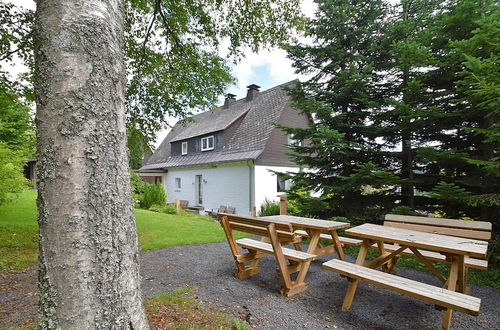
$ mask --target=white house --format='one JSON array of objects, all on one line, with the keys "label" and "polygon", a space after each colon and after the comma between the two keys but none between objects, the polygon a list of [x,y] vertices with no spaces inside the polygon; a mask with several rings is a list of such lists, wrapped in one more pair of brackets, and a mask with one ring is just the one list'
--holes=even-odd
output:
[{"label": "white house", "polygon": [[207,210],[217,209],[221,205],[234,206],[238,214],[250,215],[254,206],[258,210],[265,199],[277,200],[277,194],[287,188],[285,182],[271,171],[286,172],[296,172],[300,170],[285,153],[288,149],[288,145],[293,142],[284,132],[275,127],[273,123],[278,123],[293,127],[307,127],[309,120],[307,116],[289,106],[290,99],[283,87],[295,83],[291,82],[260,92],[258,85],[250,85],[245,98],[236,100],[234,95],[228,94],[224,105],[214,110],[201,113],[192,117],[192,121],[176,124],[158,148],[139,171],[141,176],[152,176],[163,183],[169,202],[177,199],[188,200],[190,206],[199,206]]}]

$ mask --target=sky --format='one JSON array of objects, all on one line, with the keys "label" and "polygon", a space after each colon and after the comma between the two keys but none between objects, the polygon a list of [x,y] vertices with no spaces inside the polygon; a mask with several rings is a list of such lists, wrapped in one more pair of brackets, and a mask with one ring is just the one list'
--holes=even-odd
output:
[{"label": "sky", "polygon": [[[261,91],[295,79],[305,80],[307,77],[296,74],[292,66],[292,62],[286,57],[286,53],[283,49],[274,48],[274,49],[262,51],[258,53],[247,51],[244,58],[238,63],[232,65],[232,74],[237,80],[236,84],[228,89],[225,94],[230,93],[235,94],[237,99],[244,97],[246,94],[246,86],[253,84],[261,86]],[[315,6],[311,0],[303,0],[301,7],[302,11],[306,16],[310,17],[314,14]],[[35,4],[33,0],[6,0],[20,6],[35,9]],[[166,136],[167,130],[159,132],[154,146],[157,147]],[[15,74],[27,70],[20,65],[17,65],[9,70]],[[219,104],[223,104],[224,94],[219,97]],[[172,126],[177,120],[173,118],[168,122]]]}]

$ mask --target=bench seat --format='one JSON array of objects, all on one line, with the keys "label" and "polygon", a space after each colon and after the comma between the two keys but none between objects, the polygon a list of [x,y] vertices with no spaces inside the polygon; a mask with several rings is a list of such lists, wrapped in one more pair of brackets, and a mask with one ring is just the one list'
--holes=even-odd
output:
[{"label": "bench seat", "polygon": [[[236,239],[236,243],[240,246],[244,248],[258,251],[271,254],[275,254],[273,248],[271,244],[256,240],[248,238]],[[297,261],[312,261],[316,256],[316,255],[284,247],[282,247],[283,254],[287,259]]]},{"label": "bench seat", "polygon": [[460,293],[437,287],[405,278],[344,261],[334,259],[327,262],[323,263],[322,267],[348,277],[391,290],[441,306],[473,315],[478,316],[481,299]]},{"label": "bench seat", "polygon": [[[465,257],[465,266],[467,267],[479,269],[483,270],[487,270],[488,266],[488,261],[480,259],[468,257]],[[446,260],[446,256],[437,252],[430,251],[419,249],[418,251],[425,257],[429,260],[441,262],[449,262]],[[399,246],[390,244],[384,244],[384,249],[389,252],[392,252],[400,248]],[[407,249],[400,253],[409,257],[410,256],[415,257],[414,253],[409,249]],[[378,248],[376,244],[375,244],[370,247],[374,248]]]},{"label": "bench seat", "polygon": [[[340,243],[347,246],[360,246],[362,242],[362,240],[353,238],[339,236]],[[325,240],[333,241],[332,235],[324,233],[320,235],[320,239]],[[295,233],[303,237],[307,237],[309,236],[306,231],[302,230],[296,230]]]}]

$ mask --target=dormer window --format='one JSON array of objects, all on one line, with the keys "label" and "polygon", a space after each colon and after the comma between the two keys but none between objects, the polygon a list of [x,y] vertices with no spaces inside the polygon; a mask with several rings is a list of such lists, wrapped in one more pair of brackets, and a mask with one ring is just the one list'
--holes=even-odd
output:
[{"label": "dormer window", "polygon": [[188,142],[182,142],[181,147],[181,154],[183,155],[187,155],[188,151]]},{"label": "dormer window", "polygon": [[214,148],[214,136],[209,136],[207,137],[201,138],[201,151],[206,151],[215,149]]},{"label": "dormer window", "polygon": [[287,138],[288,142],[287,140],[289,146],[303,146],[303,144],[301,140],[297,139],[295,139],[293,135],[288,135]]}]

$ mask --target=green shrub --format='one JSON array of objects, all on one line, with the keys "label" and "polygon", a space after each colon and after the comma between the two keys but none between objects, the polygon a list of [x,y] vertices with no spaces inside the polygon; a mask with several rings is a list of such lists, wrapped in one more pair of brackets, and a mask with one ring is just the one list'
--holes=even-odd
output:
[{"label": "green shrub", "polygon": [[259,216],[264,216],[279,215],[280,213],[280,206],[279,202],[275,202],[265,198],[265,199],[261,206],[260,207]]},{"label": "green shrub", "polygon": [[[260,207],[259,216],[264,216],[279,215],[280,213],[280,202],[278,201],[272,201],[266,198],[263,203]],[[301,212],[300,211],[300,210],[297,206],[296,202],[292,200],[288,200],[287,203],[287,214],[292,215],[299,216]]]},{"label": "green shrub", "polygon": [[10,202],[16,198],[17,194],[27,187],[29,181],[24,178],[23,171],[24,163],[21,152],[12,150],[7,147],[7,144],[0,142],[0,205]]},{"label": "green shrub", "polygon": [[166,194],[163,185],[158,182],[155,184],[148,184],[141,199],[140,204],[142,208],[148,209],[155,204],[164,205],[166,201]]},{"label": "green shrub", "polygon": [[142,180],[140,176],[136,173],[131,171],[130,174],[130,178],[131,184],[133,191],[133,193],[138,194],[140,195],[144,193],[146,189],[150,185],[149,183]]},{"label": "green shrub", "polygon": [[161,205],[155,204],[150,207],[149,210],[155,212],[170,214],[176,214],[176,210],[175,206],[171,205]]},{"label": "green shrub", "polygon": [[412,216],[421,216],[423,215],[419,213],[407,206],[397,206],[390,211],[391,214],[405,215]]}]

